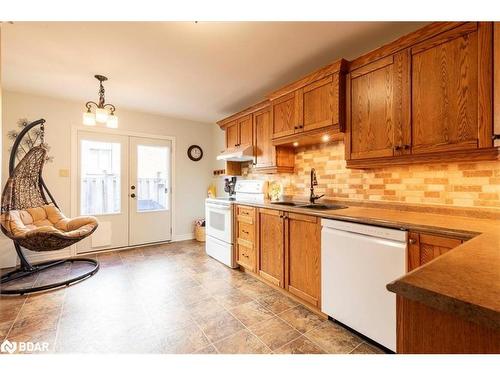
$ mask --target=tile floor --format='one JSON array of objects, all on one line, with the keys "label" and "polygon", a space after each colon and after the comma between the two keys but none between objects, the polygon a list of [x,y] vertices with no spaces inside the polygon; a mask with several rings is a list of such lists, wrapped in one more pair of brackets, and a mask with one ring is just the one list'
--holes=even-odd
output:
[{"label": "tile floor", "polygon": [[[358,353],[378,353],[382,352],[333,322],[323,320],[295,302],[241,271],[229,269],[206,255],[203,244],[191,241],[168,244],[94,255],[100,260],[101,268],[95,276],[71,287],[25,297],[0,297],[0,341],[6,338],[12,341],[48,342],[50,352],[63,353],[277,353],[283,354]],[[79,271],[68,267],[55,270],[41,278],[30,280],[31,284],[41,282],[49,278]]]}]

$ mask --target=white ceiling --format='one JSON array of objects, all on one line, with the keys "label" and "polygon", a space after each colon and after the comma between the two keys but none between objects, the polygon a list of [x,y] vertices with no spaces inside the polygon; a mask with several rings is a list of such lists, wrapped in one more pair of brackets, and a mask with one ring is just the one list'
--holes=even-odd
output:
[{"label": "white ceiling", "polygon": [[107,101],[117,105],[117,115],[121,107],[176,117],[209,122],[214,122],[262,99],[265,94],[309,72],[341,57],[350,59],[420,27],[425,23],[413,22],[155,22],[17,22],[13,24],[2,24],[2,84],[4,89],[79,100],[97,100],[97,82],[93,77],[94,73],[106,75],[110,80],[105,84]]}]

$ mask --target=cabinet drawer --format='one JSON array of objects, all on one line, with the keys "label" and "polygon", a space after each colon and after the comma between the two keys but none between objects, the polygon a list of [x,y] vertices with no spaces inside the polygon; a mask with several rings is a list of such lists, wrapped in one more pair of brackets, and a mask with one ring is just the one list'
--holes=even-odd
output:
[{"label": "cabinet drawer", "polygon": [[238,264],[250,270],[255,271],[255,263],[256,265],[255,258],[255,251],[253,248],[245,246],[242,241],[238,241],[237,247],[238,251],[238,256],[237,260]]},{"label": "cabinet drawer", "polygon": [[254,224],[255,214],[255,209],[254,207],[244,206],[237,206],[237,221],[239,222],[243,222],[249,224]]},{"label": "cabinet drawer", "polygon": [[255,225],[244,222],[239,222],[238,225],[238,238],[241,239],[251,242],[252,244],[254,243],[255,235]]}]

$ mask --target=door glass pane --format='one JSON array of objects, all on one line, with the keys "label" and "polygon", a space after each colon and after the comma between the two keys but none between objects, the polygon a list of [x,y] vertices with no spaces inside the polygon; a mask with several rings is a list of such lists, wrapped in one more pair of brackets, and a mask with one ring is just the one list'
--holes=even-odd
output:
[{"label": "door glass pane", "polygon": [[137,185],[137,211],[143,211],[162,210],[169,209],[168,204],[168,173],[169,159],[168,147],[138,145],[137,150],[137,174],[138,178]]},{"label": "door glass pane", "polygon": [[81,140],[81,154],[80,211],[81,215],[90,215],[120,213],[120,173],[121,169],[120,158],[120,143],[115,143],[85,140]]}]

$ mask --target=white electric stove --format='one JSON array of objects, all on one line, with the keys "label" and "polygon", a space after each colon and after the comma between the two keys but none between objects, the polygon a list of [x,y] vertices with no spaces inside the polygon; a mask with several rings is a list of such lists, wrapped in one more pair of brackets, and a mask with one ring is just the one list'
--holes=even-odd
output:
[{"label": "white electric stove", "polygon": [[235,252],[235,247],[233,243],[233,233],[232,229],[233,219],[233,203],[255,203],[264,202],[267,192],[267,182],[259,180],[238,180],[235,186],[235,198],[229,198],[225,197],[217,198],[207,198],[205,203],[206,213],[206,251],[208,255],[228,266],[232,268],[237,268]]}]

